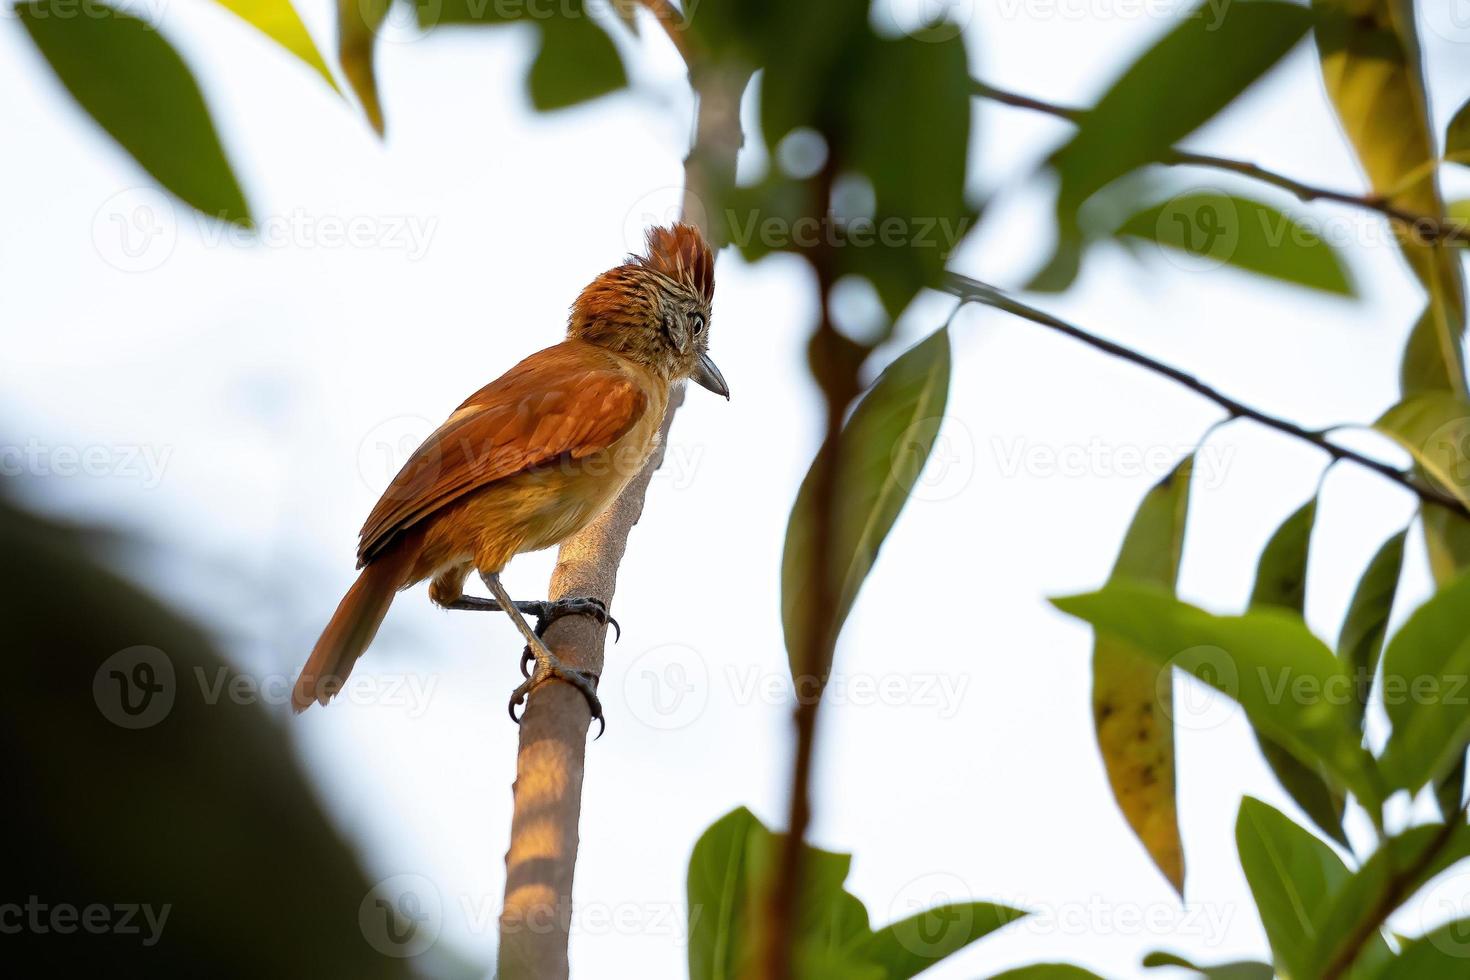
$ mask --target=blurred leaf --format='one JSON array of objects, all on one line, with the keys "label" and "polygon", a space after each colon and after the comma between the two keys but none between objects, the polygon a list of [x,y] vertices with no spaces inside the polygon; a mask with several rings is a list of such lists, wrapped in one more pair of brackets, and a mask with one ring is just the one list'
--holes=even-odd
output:
[{"label": "blurred leaf", "polygon": [[608,34],[591,14],[585,0],[567,0],[549,12],[529,3],[498,4],[477,0],[416,0],[419,25],[426,30],[441,25],[498,25],[519,22],[534,25],[541,36],[541,48],[527,76],[529,99],[537,111],[550,111],[579,104],[625,87],[628,81],[620,55]]},{"label": "blurred leaf", "polygon": [[[1318,503],[1314,498],[1287,518],[1269,540],[1260,558],[1249,608],[1277,607],[1287,609],[1299,616],[1304,616],[1310,544]],[[1344,846],[1349,845],[1341,823],[1346,807],[1345,794],[1332,788],[1324,774],[1298,760],[1269,736],[1257,731],[1256,736],[1263,755],[1282,787],[1323,832]]]},{"label": "blurred leaf", "polygon": [[1361,723],[1383,646],[1401,574],[1407,532],[1399,532],[1385,542],[1371,560],[1356,588],[1344,620],[1337,647],[1338,656],[1354,680],[1357,693],[1358,716]]},{"label": "blurred leaf", "polygon": [[385,131],[385,122],[375,76],[375,48],[377,32],[386,19],[391,0],[337,0],[338,56],[343,72],[357,97],[374,130],[381,136]]},{"label": "blurred leaf", "polygon": [[[1124,640],[1098,630],[1094,641],[1092,706],[1096,735],[1113,794],[1130,825],[1160,870],[1182,896],[1184,887],[1184,861],[1177,816],[1171,672],[1160,673],[1159,664]],[[1145,496],[1125,536],[1110,581],[1137,581],[1174,589],[1183,547],[1194,458],[1191,454]]]},{"label": "blurred leaf", "polygon": [[1319,924],[1331,898],[1351,876],[1348,868],[1330,847],[1267,804],[1250,797],[1243,798],[1238,817],[1236,835],[1240,859],[1277,964],[1285,975],[1303,979],[1318,976],[1310,954]]},{"label": "blurred leaf", "polygon": [[[1444,156],[1447,161],[1462,164],[1470,164],[1470,101],[1468,101],[1458,109],[1447,128],[1444,147]],[[1450,212],[1454,213],[1455,205],[1451,205]]]},{"label": "blurred leaf", "polygon": [[1409,398],[1392,407],[1374,423],[1374,427],[1392,438],[1410,452],[1436,487],[1470,506],[1470,414],[1470,405],[1451,393],[1443,391],[1430,391]]},{"label": "blurred leaf", "polygon": [[[1437,162],[1412,7],[1408,0],[1314,0],[1315,34],[1326,88],[1374,191],[1405,210],[1435,217],[1444,213],[1437,182]],[[1411,342],[1415,363],[1406,373],[1405,394],[1431,387],[1464,393],[1465,381],[1458,343],[1464,328],[1463,278],[1456,253],[1404,235],[1399,241],[1403,254],[1431,297],[1434,310],[1415,334],[1431,333],[1436,343],[1426,344],[1421,336]],[[1396,231],[1406,232],[1401,223],[1395,223]]]},{"label": "blurred leaf", "polygon": [[[1312,961],[1321,969],[1333,962],[1346,945],[1368,923],[1368,917],[1377,915],[1380,904],[1395,878],[1408,874],[1424,859],[1430,848],[1438,842],[1444,825],[1426,825],[1412,828],[1382,843],[1357,872],[1335,891],[1323,914],[1318,916],[1319,931],[1312,952]],[[1470,827],[1460,823],[1448,840],[1444,841],[1436,857],[1395,888],[1396,906],[1406,905],[1422,887],[1439,874],[1470,855]],[[1368,976],[1381,966],[1386,951],[1380,937],[1358,959],[1358,964]]]},{"label": "blurred leaf", "polygon": [[555,17],[543,22],[543,46],[527,77],[532,105],[542,112],[573,106],[627,86],[627,77],[619,54],[611,39],[604,30],[584,14],[580,16]]},{"label": "blurred leaf", "polygon": [[1140,166],[1165,159],[1173,144],[1209,120],[1284,56],[1307,31],[1311,15],[1298,5],[1272,0],[1251,0],[1223,5],[1202,3],[1126,70],[1082,118],[1072,139],[1052,156],[1050,163],[1060,178],[1057,206],[1059,241],[1056,255],[1028,288],[1065,289],[1075,276],[1076,262],[1059,260],[1078,251],[1077,211],[1088,198],[1108,184]]},{"label": "blurred leaf", "polygon": [[1441,926],[1420,939],[1405,944],[1402,951],[1375,980],[1464,980],[1467,959],[1470,955],[1470,918],[1462,918]]},{"label": "blurred leaf", "polygon": [[[312,977],[408,978],[441,947],[432,903],[438,896],[431,880],[414,876],[372,885],[318,803],[321,793],[302,776],[292,743],[267,710],[271,678],[239,672],[219,655],[201,630],[101,564],[95,536],[30,515],[0,500],[0,546],[13,564],[0,593],[10,683],[0,686],[0,729],[7,743],[6,792],[25,805],[4,807],[0,875],[9,896],[37,895],[52,906],[105,907],[114,923],[126,905],[132,930],[82,928],[64,937],[26,929],[5,936],[7,962],[45,963],[49,976],[183,977],[206,972],[227,977]],[[425,899],[422,920],[405,922],[394,911],[406,894]],[[158,934],[152,943],[143,906],[159,914]]]},{"label": "blurred leaf", "polygon": [[990,980],[1103,980],[1105,979],[1086,969],[1069,964],[1057,963],[1045,963],[1023,967],[993,976]]},{"label": "blurred leaf", "polygon": [[290,0],[217,0],[218,3],[258,29],[317,72],[334,91],[340,91],[326,63]]},{"label": "blurred leaf", "polygon": [[206,215],[249,227],[253,222],[196,82],[184,62],[151,23],[102,6],[93,11],[101,16],[82,16],[64,0],[37,0],[15,7],[29,35],[73,97],[152,177],[190,206]]},{"label": "blurred leaf", "polygon": [[1391,787],[1416,791],[1426,783],[1450,770],[1465,753],[1466,740],[1470,738],[1470,605],[1470,572],[1444,587],[1410,616],[1401,629],[1391,638],[1383,657],[1383,700],[1394,728],[1381,757],[1381,768]]},{"label": "blurred leaf", "polygon": [[829,515],[818,514],[813,483],[816,461],[800,488],[788,525],[782,565],[782,619],[793,676],[803,697],[813,693],[802,680],[801,654],[807,641],[813,596],[820,592],[814,581],[817,564],[813,551],[818,520],[831,520],[830,591],[834,600],[831,623],[825,624],[826,647],[820,653],[820,681],[825,682],[835,644],[849,611],[883,544],[929,457],[946,409],[950,369],[948,330],[942,328],[895,360],[882,374],[854,410],[842,432],[837,450],[840,475],[835,510]]},{"label": "blurred leaf", "polygon": [[[987,903],[965,903],[926,910],[873,932],[861,902],[842,888],[850,866],[850,856],[807,847],[804,851],[804,876],[796,935],[798,980],[820,980],[835,976],[880,980],[906,980],[966,945],[1025,914],[1013,909]],[[691,858],[688,883],[690,980],[724,980],[749,974],[759,944],[756,932],[759,918],[751,904],[763,896],[766,883],[778,864],[781,837],[770,832],[747,810],[741,807],[716,822],[701,837]]]},{"label": "blurred leaf", "polygon": [[1142,962],[1145,968],[1178,967],[1190,970],[1205,977],[1209,980],[1273,980],[1275,972],[1270,965],[1256,962],[1235,962],[1213,966],[1200,966],[1175,954],[1164,952],[1155,952],[1147,955]]},{"label": "blurred leaf", "polygon": [[1240,703],[1254,725],[1311,767],[1320,764],[1371,808],[1380,800],[1371,759],[1359,744],[1359,734],[1343,699],[1351,699],[1351,682],[1337,659],[1297,616],[1279,609],[1260,609],[1241,616],[1215,616],[1179,600],[1157,588],[1117,582],[1096,593],[1051,600],[1058,609],[1130,641],[1160,664],[1187,671]]},{"label": "blurred leaf", "polygon": [[1162,202],[1132,216],[1119,229],[1119,234],[1130,235],[1211,260],[1288,282],[1336,294],[1356,295],[1347,271],[1335,250],[1315,233],[1289,216],[1263,203],[1225,194],[1193,193]]}]

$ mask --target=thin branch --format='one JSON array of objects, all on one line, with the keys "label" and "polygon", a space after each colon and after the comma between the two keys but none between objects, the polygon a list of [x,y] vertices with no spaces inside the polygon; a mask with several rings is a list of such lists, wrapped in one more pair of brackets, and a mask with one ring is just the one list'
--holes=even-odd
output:
[{"label": "thin branch", "polygon": [[[804,575],[804,628],[793,651],[798,696],[794,716],[796,742],[790,782],[788,823],[777,864],[765,896],[760,980],[788,980],[794,973],[793,961],[805,876],[805,838],[812,816],[811,790],[821,695],[837,640],[833,555],[841,476],[841,434],[846,413],[860,392],[859,370],[871,348],[848,341],[836,329],[829,300],[839,274],[833,242],[824,236],[822,243],[806,252],[815,272],[819,291],[819,317],[809,347],[815,378],[823,396],[825,408],[823,441],[811,468],[811,488],[814,501],[809,570]],[[841,165],[834,152],[825,162],[816,198],[828,201]],[[803,690],[805,678],[818,683],[815,694]]]},{"label": "thin branch", "polygon": [[1346,461],[1372,471],[1410,491],[1426,503],[1446,508],[1461,516],[1470,518],[1470,508],[1456,498],[1415,480],[1411,475],[1388,464],[1331,442],[1323,432],[1308,430],[1293,422],[1265,413],[1226,395],[1189,374],[1125,346],[1090,333],[1072,324],[1018,301],[996,288],[960,274],[949,273],[942,288],[965,301],[984,304],[1047,327],[1171,380],[1220,406],[1234,418],[1242,418],[1283,433],[1314,446],[1336,461]]},{"label": "thin branch", "polygon": [[[506,856],[505,902],[501,916],[497,975],[503,980],[564,980],[569,974],[568,947],[589,714],[586,700],[568,684],[547,684],[531,693],[520,726],[510,846]],[[739,102],[751,71],[714,67],[692,79],[699,102],[696,137],[685,165],[685,220],[697,224],[716,247],[724,238],[705,221],[702,201],[724,200],[733,182],[736,154],[740,146]],[[549,589],[551,599],[573,596],[597,597],[610,606],[629,534],[641,516],[648,486],[664,455],[662,448],[612,505],[594,523],[561,546]],[[601,676],[607,629],[588,617],[568,617],[553,622],[543,639],[565,664]],[[662,429],[664,445],[684,392],[673,391]]]},{"label": "thin branch", "polygon": [[1464,826],[1470,806],[1468,801],[1457,814],[1447,820],[1416,861],[1407,868],[1390,876],[1369,915],[1363,918],[1338,948],[1321,975],[1321,980],[1337,980],[1346,975],[1355,963],[1363,948],[1411,892],[1453,838],[1456,831]]},{"label": "thin branch", "polygon": [[[1183,150],[1172,147],[1157,163],[1173,166],[1196,166],[1234,173],[1277,187],[1305,202],[1322,200],[1335,202],[1380,214],[1402,224],[1420,241],[1426,244],[1441,241],[1470,245],[1470,230],[1461,222],[1423,214],[1396,206],[1386,197],[1376,194],[1356,194],[1305,183],[1246,161]],[[1048,115],[1079,124],[1087,115],[1086,109],[1059,105],[1004,90],[976,80],[972,84],[972,91],[978,96],[1010,106]]]}]

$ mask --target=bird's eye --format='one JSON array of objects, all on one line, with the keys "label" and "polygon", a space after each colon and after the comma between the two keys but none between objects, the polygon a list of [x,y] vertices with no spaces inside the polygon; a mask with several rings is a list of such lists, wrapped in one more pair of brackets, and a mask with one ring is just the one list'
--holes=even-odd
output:
[{"label": "bird's eye", "polygon": [[705,319],[702,314],[696,313],[691,317],[691,331],[695,337],[701,335],[705,327]]}]

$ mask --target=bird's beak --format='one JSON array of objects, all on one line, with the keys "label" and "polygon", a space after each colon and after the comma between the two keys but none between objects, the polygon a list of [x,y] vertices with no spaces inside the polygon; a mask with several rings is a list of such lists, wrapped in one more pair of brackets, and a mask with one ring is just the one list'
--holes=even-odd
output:
[{"label": "bird's beak", "polygon": [[691,378],[699,385],[714,393],[729,399],[730,393],[727,385],[720,371],[707,353],[701,352],[698,356],[697,364]]}]

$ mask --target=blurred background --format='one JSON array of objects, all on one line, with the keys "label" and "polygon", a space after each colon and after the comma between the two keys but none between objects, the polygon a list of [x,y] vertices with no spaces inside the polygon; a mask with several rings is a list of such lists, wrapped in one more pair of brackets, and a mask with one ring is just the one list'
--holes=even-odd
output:
[{"label": "blurred background", "polygon": [[[658,30],[619,35],[630,87],[578,108],[541,115],[523,93],[536,35],[528,26],[421,33],[399,9],[378,46],[386,140],[298,61],[212,3],[138,0],[126,9],[155,23],[197,75],[260,227],[252,236],[203,219],[165,194],[75,106],[6,6],[0,16],[0,119],[11,149],[0,158],[0,293],[7,352],[0,366],[0,440],[13,558],[5,586],[24,659],[22,683],[0,688],[20,788],[4,900],[138,905],[139,936],[195,965],[228,923],[189,906],[226,904],[234,925],[257,920],[312,969],[361,975],[487,976],[494,961],[517,733],[503,712],[522,644],[503,618],[440,612],[419,588],[400,598],[348,688],[329,709],[290,716],[289,684],[353,575],[356,531],[410,450],[469,393],[560,335],[577,290],[640,244],[644,226],[676,218],[694,109],[681,60]],[[1180,802],[1191,881],[1182,905],[1128,830],[1107,788],[1088,714],[1090,631],[1044,601],[1101,584],[1138,500],[1219,418],[1216,409],[1163,381],[999,313],[971,306],[954,316],[951,399],[934,457],[865,587],[840,647],[821,734],[812,843],[856,855],[848,886],[882,922],[948,899],[992,899],[1036,912],[925,975],[969,978],[1040,958],[1064,958],[1116,977],[1138,976],[1143,953],[1165,947],[1208,962],[1265,955],[1267,944],[1230,842],[1242,792],[1298,813],[1261,762],[1239,710],[1188,685],[1179,695]],[[589,749],[571,951],[574,976],[683,976],[686,861],[701,830],[738,804],[777,826],[785,820],[791,698],[777,590],[785,517],[821,434],[803,346],[816,303],[808,268],[789,254],[749,264],[729,248],[721,254],[711,344],[734,398],[691,391],[623,563],[614,610],[624,629],[601,681],[609,734]],[[1098,247],[1074,289],[1041,304],[1309,427],[1374,418],[1397,399],[1394,364],[1423,301],[1382,224],[1359,211],[1273,199],[1345,254],[1359,298],[1329,297],[1149,248]],[[1083,104],[1176,20],[1181,3],[949,2],[977,78],[1063,104]],[[1239,422],[1217,431],[1201,451],[1180,595],[1221,611],[1244,606],[1262,543],[1316,488],[1325,461],[1307,448]],[[1035,167],[1069,132],[1065,123],[977,100],[969,189],[987,211],[948,265],[997,285],[1019,287],[1051,251],[1051,188]],[[1315,53],[1305,43],[1189,143],[1345,189],[1362,183],[1323,94]],[[1330,636],[1376,543],[1411,520],[1415,500],[1369,474],[1340,467],[1325,479],[1307,616]],[[1470,90],[1470,19],[1452,3],[1423,5],[1420,25],[1439,129]],[[886,360],[950,318],[955,299],[926,292],[903,315]],[[1407,932],[1466,912],[1470,873],[1433,887]],[[384,897],[420,923],[411,958],[362,911]],[[544,595],[553,552],[519,558],[506,577],[516,597]],[[873,22],[893,34],[934,14],[932,1],[878,0]],[[742,182],[780,165],[758,137],[756,92],[749,94]],[[1421,543],[1412,536],[1403,606],[1430,594]],[[324,49],[335,32],[331,4],[302,0],[297,9]],[[267,954],[239,947],[216,972],[251,975]],[[1345,432],[1343,442],[1406,463],[1380,436]],[[336,931],[291,931],[314,908]],[[1239,188],[1222,176],[1195,174],[1191,187]],[[857,324],[867,313],[860,295],[838,310]],[[142,715],[128,692],[159,689]],[[1454,175],[1446,197],[1470,194],[1470,180]]]}]

